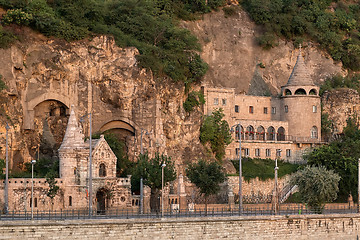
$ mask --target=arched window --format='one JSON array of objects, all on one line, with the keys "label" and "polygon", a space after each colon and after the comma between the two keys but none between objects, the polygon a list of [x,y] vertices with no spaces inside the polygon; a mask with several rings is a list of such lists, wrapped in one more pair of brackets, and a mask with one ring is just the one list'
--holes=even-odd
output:
[{"label": "arched window", "polygon": [[292,93],[289,89],[285,89],[284,94],[285,95],[292,95]]},{"label": "arched window", "polygon": [[285,129],[283,127],[279,127],[278,129],[277,136],[277,140],[280,141],[285,141]]},{"label": "arched window", "polygon": [[265,130],[263,126],[259,126],[257,129],[257,134],[256,132],[257,140],[261,140],[264,141],[265,139]]},{"label": "arched window", "polygon": [[313,139],[317,139],[318,137],[318,130],[316,126],[313,126],[311,129],[311,138]]},{"label": "arched window", "polygon": [[309,95],[317,95],[317,93],[316,89],[312,89],[309,91]]},{"label": "arched window", "polygon": [[267,131],[267,140],[275,140],[275,128],[271,126],[270,126]]},{"label": "arched window", "polygon": [[104,163],[101,163],[99,167],[99,177],[106,177],[106,167]]},{"label": "arched window", "polygon": [[304,89],[300,88],[295,91],[295,95],[306,95],[306,91]]},{"label": "arched window", "polygon": [[284,112],[287,113],[288,113],[288,105],[285,105],[284,108]]},{"label": "arched window", "polygon": [[[239,125],[236,126],[235,135],[235,140],[239,140]],[[240,134],[241,136],[242,141],[244,138],[243,133],[244,135],[243,127],[241,126]]]},{"label": "arched window", "polygon": [[249,125],[246,129],[245,135],[246,133],[246,139],[249,140],[254,140],[255,138],[255,131],[253,126]]}]

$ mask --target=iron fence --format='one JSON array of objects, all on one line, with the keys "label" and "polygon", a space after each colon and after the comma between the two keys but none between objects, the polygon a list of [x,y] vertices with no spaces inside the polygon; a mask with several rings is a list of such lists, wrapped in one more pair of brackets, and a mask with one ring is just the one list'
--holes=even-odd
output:
[{"label": "iron fence", "polygon": [[[33,220],[54,220],[77,219],[119,219],[142,218],[160,218],[199,217],[213,217],[244,216],[275,215],[275,211],[270,204],[265,206],[257,206],[255,203],[254,206],[245,206],[240,214],[238,207],[237,209],[235,205],[233,208],[223,208],[209,207],[207,211],[203,208],[173,210],[167,209],[162,213],[159,211],[150,211],[140,214],[138,210],[132,209],[119,209],[100,211],[94,210],[91,216],[89,216],[89,211],[85,209],[83,210],[71,210],[49,211],[33,211]],[[304,206],[305,205],[297,204],[299,205],[281,206],[277,212],[278,215],[322,214],[343,214],[358,213],[358,209],[357,206],[349,206],[343,205],[327,206],[322,209],[311,209]],[[31,220],[31,211],[9,211],[9,214],[0,214],[0,221],[9,220]]]}]

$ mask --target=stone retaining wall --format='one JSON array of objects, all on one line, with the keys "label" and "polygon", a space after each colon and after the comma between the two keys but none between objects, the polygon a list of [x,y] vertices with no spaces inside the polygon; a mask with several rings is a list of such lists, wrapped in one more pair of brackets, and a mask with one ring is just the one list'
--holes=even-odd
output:
[{"label": "stone retaining wall", "polygon": [[222,238],[235,239],[325,239],[356,239],[360,233],[359,229],[360,221],[360,216],[357,214],[351,214],[343,215],[338,214],[334,215],[311,215],[289,216],[275,216],[237,217],[207,218],[152,219],[82,220],[50,221],[4,221],[0,222],[0,239],[103,239],[153,239],[218,239]]}]

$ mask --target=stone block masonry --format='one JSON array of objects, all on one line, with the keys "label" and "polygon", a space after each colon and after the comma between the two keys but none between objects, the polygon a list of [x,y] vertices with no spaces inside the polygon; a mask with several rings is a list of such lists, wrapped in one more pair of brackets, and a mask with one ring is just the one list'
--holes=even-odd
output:
[{"label": "stone block masonry", "polygon": [[276,216],[230,217],[208,218],[189,218],[167,219],[116,219],[100,220],[96,219],[90,220],[40,221],[0,221],[0,239],[7,239],[103,239],[150,239],[154,240],[161,239],[220,239],[224,238],[231,239],[319,239],[357,239],[360,234],[359,228],[360,222],[360,216],[357,214],[349,214],[345,215],[337,214],[332,215],[310,215]]}]

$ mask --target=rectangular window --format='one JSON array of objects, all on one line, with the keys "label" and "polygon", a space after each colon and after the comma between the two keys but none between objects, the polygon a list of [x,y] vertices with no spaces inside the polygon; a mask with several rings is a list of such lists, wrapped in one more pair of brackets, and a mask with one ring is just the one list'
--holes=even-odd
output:
[{"label": "rectangular window", "polygon": [[286,155],[287,157],[291,157],[291,149],[286,149]]},{"label": "rectangular window", "polygon": [[218,98],[214,98],[214,105],[218,105],[219,103],[219,99]]},{"label": "rectangular window", "polygon": [[264,114],[268,114],[268,108],[266,107],[264,107]]},{"label": "rectangular window", "polygon": [[255,155],[256,157],[260,157],[260,149],[258,148],[256,149],[255,150]]},{"label": "rectangular window", "polygon": [[245,156],[248,157],[249,155],[249,148],[245,148],[244,151],[245,149]]},{"label": "rectangular window", "polygon": [[235,149],[236,155],[237,156],[239,157],[239,148],[237,148]]},{"label": "rectangular window", "polygon": [[272,107],[272,114],[276,114],[276,107]]},{"label": "rectangular window", "polygon": [[316,113],[317,111],[317,106],[313,105],[313,113]]},{"label": "rectangular window", "polygon": [[69,206],[72,206],[72,196],[69,196]]},{"label": "rectangular window", "polygon": [[250,114],[254,113],[254,107],[253,106],[249,106],[249,113],[252,113]]},{"label": "rectangular window", "polygon": [[281,151],[283,150],[279,149],[276,149],[276,155],[277,157],[281,157]]},{"label": "rectangular window", "polygon": [[235,112],[238,113],[239,111],[239,106],[237,105],[235,105]]},{"label": "rectangular window", "polygon": [[266,157],[271,157],[271,149],[266,149]]},{"label": "rectangular window", "polygon": [[227,100],[226,99],[222,99],[222,105],[225,106],[227,102]]},{"label": "rectangular window", "polygon": [[284,109],[285,113],[288,113],[288,106],[286,105],[285,104]]}]

